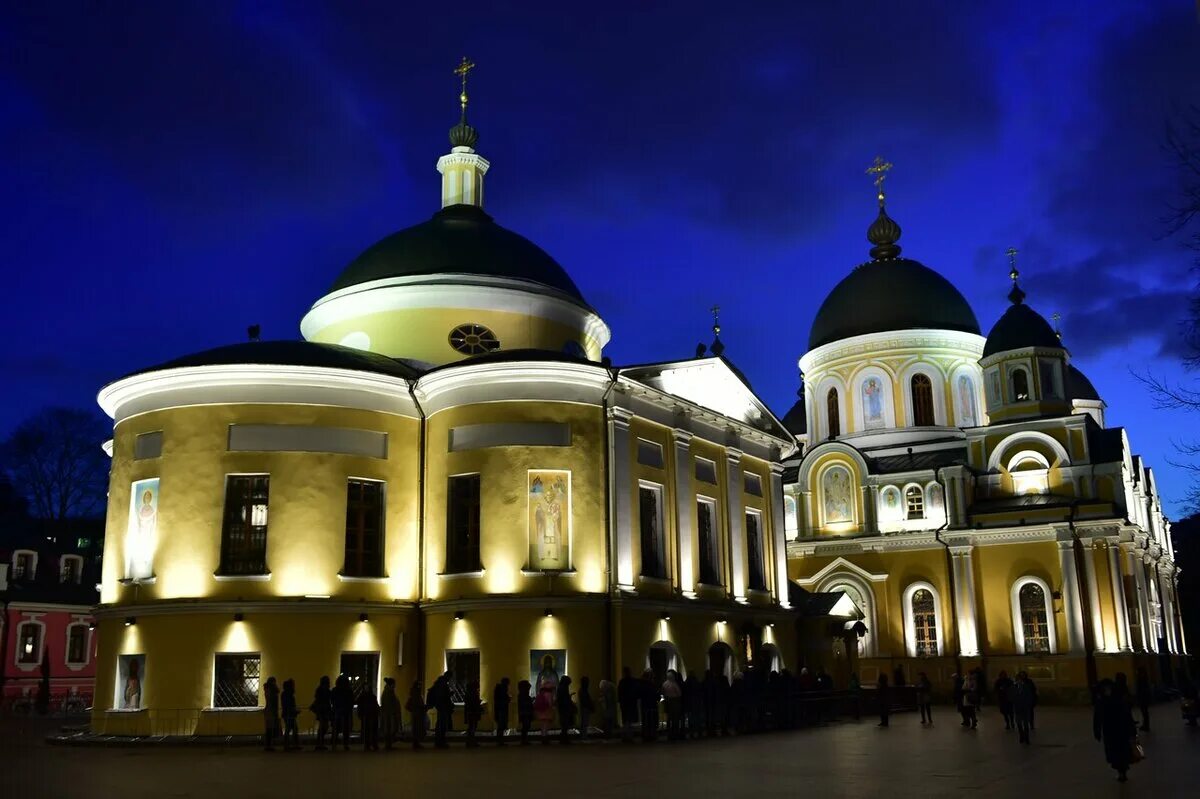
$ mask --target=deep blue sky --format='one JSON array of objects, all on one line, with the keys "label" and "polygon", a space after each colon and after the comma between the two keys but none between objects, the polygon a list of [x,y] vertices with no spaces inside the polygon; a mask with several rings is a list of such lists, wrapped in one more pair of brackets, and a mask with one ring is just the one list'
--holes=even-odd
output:
[{"label": "deep blue sky", "polygon": [[454,65],[464,53],[475,61],[471,119],[481,132],[479,151],[491,160],[487,208],[498,221],[539,243],[566,267],[615,332],[608,352],[618,364],[689,356],[709,336],[709,305],[720,303],[728,353],[780,415],[794,401],[796,366],[817,307],[834,284],[868,255],[864,233],[876,210],[865,168],[878,152],[897,164],[889,181],[889,211],[904,227],[904,251],[950,277],[971,301],[986,333],[1003,309],[1008,286],[1005,247],[1017,246],[1029,303],[1046,315],[1059,310],[1071,355],[1109,402],[1111,423],[1128,425],[1134,447],[1152,460],[1173,515],[1179,515],[1187,477],[1169,467],[1173,438],[1196,420],[1154,409],[1131,369],[1185,378],[1176,358],[1191,261],[1179,241],[1163,240],[1163,217],[1178,185],[1161,147],[1165,120],[1173,105],[1200,102],[1200,25],[1191,2],[906,2],[702,4],[567,3],[69,2],[8,2],[0,12],[0,234],[3,261],[0,433],[45,403],[91,405],[99,385],[128,371],[185,353],[243,339],[246,325],[261,322],[265,338],[297,337],[300,316],[362,248],[436,211],[440,186],[434,166],[457,114]]}]

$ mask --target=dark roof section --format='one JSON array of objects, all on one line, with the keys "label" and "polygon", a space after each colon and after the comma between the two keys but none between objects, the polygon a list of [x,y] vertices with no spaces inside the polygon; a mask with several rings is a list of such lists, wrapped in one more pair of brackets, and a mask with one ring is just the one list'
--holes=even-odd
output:
[{"label": "dark roof section", "polygon": [[935,470],[939,467],[965,463],[967,459],[967,453],[965,448],[948,448],[907,454],[878,457],[866,456],[871,474],[889,474],[925,470]]},{"label": "dark roof section", "polygon": [[997,353],[1034,347],[1063,349],[1060,339],[1046,319],[1024,303],[1011,304],[989,333],[981,357],[986,358]]},{"label": "dark roof section", "polygon": [[1065,379],[1065,386],[1067,397],[1072,400],[1100,401],[1100,396],[1091,381],[1077,368],[1073,364],[1068,364]]},{"label": "dark roof section", "polygon": [[[972,504],[969,510],[970,514],[983,513],[991,513],[1059,507],[1069,507],[1077,500],[1073,497],[1051,494],[1031,494],[977,501]],[[1090,500],[1088,504],[1094,504],[1103,500]]]},{"label": "dark roof section", "polygon": [[827,616],[845,594],[841,591],[825,592],[810,592],[789,579],[788,584],[788,596],[789,604],[801,615],[807,617],[816,617]]},{"label": "dark roof section", "polygon": [[786,413],[781,420],[785,428],[794,435],[798,436],[806,434],[807,428],[806,408],[804,399],[803,390],[798,393],[798,400]]},{"label": "dark roof section", "polygon": [[394,277],[451,274],[467,274],[524,280],[557,290],[582,305],[586,304],[576,285],[563,268],[543,250],[525,238],[497,224],[478,206],[459,204],[440,209],[430,220],[399,231],[381,240],[363,252],[345,268],[329,290],[336,291],[376,280]]},{"label": "dark roof section", "polygon": [[250,364],[333,368],[376,373],[409,379],[419,376],[420,372],[411,366],[379,354],[340,345],[304,341],[281,340],[277,341],[252,341],[218,347],[178,358],[125,376],[172,369],[202,366]]},{"label": "dark roof section", "polygon": [[980,330],[975,314],[961,293],[942,275],[914,260],[903,258],[870,261],[857,267],[832,290],[818,311],[811,329],[808,345],[810,350],[837,340],[871,333],[909,329],[937,329],[979,334]]},{"label": "dark roof section", "polygon": [[1123,428],[1102,428],[1093,424],[1088,427],[1089,452],[1092,463],[1113,463],[1122,461],[1124,457],[1124,449],[1122,433]]}]

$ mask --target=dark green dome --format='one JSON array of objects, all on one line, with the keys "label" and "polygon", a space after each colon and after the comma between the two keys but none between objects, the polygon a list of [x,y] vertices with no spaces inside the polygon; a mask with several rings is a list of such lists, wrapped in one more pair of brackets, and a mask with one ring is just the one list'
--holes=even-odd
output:
[{"label": "dark green dome", "polygon": [[278,340],[274,341],[251,341],[218,347],[181,357],[138,371],[126,376],[172,369],[205,366],[249,364],[330,368],[379,373],[402,378],[413,378],[419,375],[418,371],[399,361],[379,354],[340,345],[299,340]]},{"label": "dark green dome", "polygon": [[1097,401],[1101,400],[1098,392],[1088,378],[1074,365],[1068,364],[1066,369],[1065,386],[1067,397],[1072,400]]},{"label": "dark green dome", "polygon": [[1034,347],[1062,349],[1062,344],[1053,328],[1041,315],[1022,302],[1017,301],[1008,308],[988,334],[982,356],[986,358],[997,353]]},{"label": "dark green dome", "polygon": [[805,401],[802,391],[797,401],[788,411],[781,420],[784,427],[791,433],[796,436],[807,434],[807,419]]},{"label": "dark green dome", "polygon": [[542,249],[523,237],[496,224],[490,216],[477,206],[461,204],[440,209],[431,219],[388,236],[366,250],[347,267],[333,284],[331,292],[386,278],[449,274],[463,274],[523,280],[552,289],[585,306],[585,302],[577,287],[562,267]]}]

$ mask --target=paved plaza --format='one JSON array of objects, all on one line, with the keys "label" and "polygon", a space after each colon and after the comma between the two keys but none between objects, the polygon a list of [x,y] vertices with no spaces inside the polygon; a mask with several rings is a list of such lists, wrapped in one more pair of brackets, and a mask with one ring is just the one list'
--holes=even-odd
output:
[{"label": "paved plaza", "polygon": [[1130,782],[1120,786],[1091,735],[1091,716],[1087,709],[1041,708],[1033,746],[1021,747],[989,707],[977,733],[963,732],[951,710],[944,707],[934,728],[922,728],[914,714],[896,715],[890,728],[878,729],[872,720],[838,723],[799,731],[679,744],[623,745],[617,743],[493,748],[380,752],[266,753],[255,747],[193,746],[84,747],[48,746],[42,737],[54,727],[45,721],[0,721],[0,797],[305,797],[442,796],[523,797],[550,795],[569,797],[820,797],[1051,796],[1055,797],[1184,796],[1195,790],[1200,731],[1182,726],[1175,706],[1159,705],[1156,730],[1144,737],[1149,760],[1131,770]]}]

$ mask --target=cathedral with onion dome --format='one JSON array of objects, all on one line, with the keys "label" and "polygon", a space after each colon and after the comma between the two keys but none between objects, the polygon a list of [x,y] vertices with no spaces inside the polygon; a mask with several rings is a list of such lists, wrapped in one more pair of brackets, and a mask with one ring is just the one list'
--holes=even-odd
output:
[{"label": "cathedral with onion dome", "polygon": [[881,674],[925,672],[936,685],[949,686],[953,674],[980,667],[988,675],[1026,670],[1043,695],[1079,700],[1097,679],[1145,667],[1152,678],[1169,684],[1187,651],[1178,610],[1178,571],[1153,472],[1132,449],[1125,429],[1105,425],[1105,403],[1072,359],[1060,333],[1030,305],[1019,283],[1015,249],[1010,249],[1010,306],[985,336],[970,305],[948,279],[900,252],[901,227],[886,212],[882,180],[890,165],[876,159],[879,217],[868,227],[869,260],[852,269],[819,306],[800,367],[804,382],[800,400],[782,419],[801,447],[786,463],[784,497],[789,579],[807,591],[844,593],[862,615],[855,653],[837,653],[838,661],[854,656],[863,683]]},{"label": "cathedral with onion dome", "polygon": [[301,339],[234,343],[142,369],[103,386],[98,403],[113,418],[112,461],[100,602],[93,731],[111,734],[227,734],[260,730],[264,682],[291,678],[306,696],[323,676],[345,675],[355,692],[448,678],[456,702],[477,683],[485,696],[497,680],[615,679],[624,669],[723,675],[825,669],[843,686],[854,671],[865,684],[881,673],[924,671],[942,686],[965,668],[1028,670],[1045,695],[1078,696],[1094,678],[1143,665],[1164,681],[1186,650],[1177,610],[1177,571],[1152,472],[1132,452],[1124,429],[1106,427],[1103,403],[1054,330],[1026,301],[1014,264],[1011,306],[985,338],[970,305],[943,275],[901,254],[899,225],[885,212],[879,163],[879,216],[869,229],[870,260],[853,269],[825,300],[811,329],[801,400],[781,420],[756,394],[716,341],[693,357],[618,367],[602,354],[611,330],[556,259],[484,211],[485,160],[467,115],[465,58],[460,118],[440,159],[440,208],[430,218],[385,237],[348,262],[300,321]]}]

